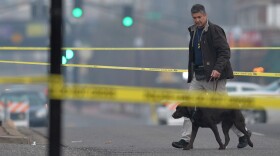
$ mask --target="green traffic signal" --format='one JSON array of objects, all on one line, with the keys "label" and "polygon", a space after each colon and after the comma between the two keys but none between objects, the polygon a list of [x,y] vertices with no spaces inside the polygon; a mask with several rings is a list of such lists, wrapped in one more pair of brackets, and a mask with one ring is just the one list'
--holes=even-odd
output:
[{"label": "green traffic signal", "polygon": [[82,9],[77,7],[78,8],[74,8],[72,11],[72,13],[73,17],[78,18],[80,18],[83,14],[83,10]]},{"label": "green traffic signal", "polygon": [[123,24],[123,26],[127,27],[131,27],[133,25],[134,21],[132,17],[127,16],[125,17],[124,17],[122,22]]},{"label": "green traffic signal", "polygon": [[67,49],[65,52],[65,56],[62,56],[62,64],[67,64],[68,60],[72,59],[74,56],[74,51],[70,49]]},{"label": "green traffic signal", "polygon": [[74,51],[70,49],[67,49],[66,52],[65,56],[67,60],[68,58],[68,60],[73,58],[74,56]]},{"label": "green traffic signal", "polygon": [[67,60],[65,56],[62,56],[62,64],[66,64],[67,62]]}]

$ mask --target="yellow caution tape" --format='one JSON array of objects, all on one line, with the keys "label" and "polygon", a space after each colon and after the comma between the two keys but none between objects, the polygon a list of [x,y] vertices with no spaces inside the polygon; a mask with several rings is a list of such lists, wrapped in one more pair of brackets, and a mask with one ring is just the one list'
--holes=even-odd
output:
[{"label": "yellow caution tape", "polygon": [[16,77],[0,77],[0,84],[26,84],[43,83],[47,83],[48,81],[48,76],[34,76],[32,77],[28,76],[30,77],[25,76],[21,77],[22,76],[18,76]]},{"label": "yellow caution tape", "polygon": [[118,102],[130,102],[142,104],[160,104],[164,101],[176,101],[181,103],[181,105],[189,106],[193,106],[211,108],[245,109],[280,109],[280,100],[279,96],[269,96],[268,98],[264,97],[246,97],[228,96],[224,94],[220,94],[200,92],[192,92],[185,90],[168,89],[158,88],[131,87],[108,85],[75,84],[64,84],[63,77],[59,75],[53,75],[49,77],[32,77],[30,80],[30,77],[17,77],[15,78],[7,77],[0,82],[1,83],[5,82],[16,83],[20,82],[23,83],[45,82],[49,80],[49,95],[51,99],[55,99],[82,100],[96,100]]},{"label": "yellow caution tape", "polygon": [[[110,86],[102,85],[90,85],[86,84],[82,85],[64,85],[61,77],[51,76],[49,83],[49,91],[51,99],[65,99],[88,100],[98,100],[130,102],[143,103],[149,102],[150,103],[161,103],[161,101],[178,101],[187,106],[195,106],[211,108],[247,109],[261,109],[265,108],[280,109],[280,98],[275,96],[275,97],[270,96],[269,98],[261,97],[238,97],[220,96],[222,95],[208,93],[207,95],[203,96],[206,93],[196,92],[190,92],[183,90],[166,89],[131,87]],[[68,64],[64,66],[72,67],[95,68],[109,69],[130,70],[154,71],[165,72],[185,72],[188,70],[180,69],[145,68],[129,67],[106,66],[96,65]],[[171,48],[96,48],[81,48],[70,47],[61,49],[84,50],[107,51],[153,51],[157,50],[162,51],[164,50],[169,51],[184,51],[189,49],[177,47]],[[48,81],[48,77],[0,77],[0,83],[39,83]],[[234,75],[239,76],[257,76],[276,77],[280,77],[280,73],[268,73],[246,72],[234,72]],[[0,47],[0,50],[51,50],[47,47]],[[280,50],[280,47],[239,47],[230,49],[234,50]],[[8,61],[2,60],[0,63],[13,63],[18,64],[41,65],[49,65],[49,63],[36,62]]]},{"label": "yellow caution tape", "polygon": [[[107,47],[65,47],[61,49],[64,50],[69,49],[73,50],[77,50],[94,51],[184,51],[188,50],[188,48],[182,47],[161,47],[141,48],[127,47],[119,48],[111,47],[113,48]],[[43,51],[50,50],[50,48],[48,47],[0,47],[0,50],[15,51],[13,50],[31,51]]]},{"label": "yellow caution tape", "polygon": [[[186,47],[144,47],[140,48],[134,47],[122,47],[118,48],[114,47],[63,47],[62,50],[70,49],[75,50],[84,50],[103,51],[185,51],[190,49]],[[50,50],[50,48],[48,47],[0,47],[0,50],[15,51],[13,50],[30,51],[43,51]],[[280,47],[231,47],[231,50],[243,50],[247,51],[258,50],[280,50]]]},{"label": "yellow caution tape", "polygon": [[96,65],[77,64],[67,64],[63,66],[72,67],[91,68],[95,68],[104,69],[110,69],[125,70],[129,70],[146,71],[167,72],[186,72],[189,70],[183,69],[178,69],[162,68],[150,68],[134,67],[128,67],[112,66]]},{"label": "yellow caution tape", "polygon": [[[131,70],[144,71],[163,72],[176,72],[183,73],[181,72],[186,72],[189,71],[185,69],[181,69],[163,68],[151,68],[133,67],[129,67],[111,66],[97,65],[79,64],[66,64],[62,66],[71,67],[86,68],[90,68],[105,69],[124,70]],[[242,76],[261,77],[280,77],[280,73],[269,73],[251,72],[243,72],[237,71],[233,73],[236,76]],[[20,64],[31,65],[45,65],[43,66],[49,65],[49,63],[41,62],[34,62],[18,61],[0,60],[0,63]]]},{"label": "yellow caution tape", "polygon": [[216,108],[239,109],[263,109],[265,108],[280,109],[280,98],[275,96],[267,98],[263,97],[239,97],[221,96],[221,94],[207,93],[209,94],[198,92],[191,92],[184,90],[167,89],[153,88],[129,87],[120,86],[98,85],[82,84],[84,85],[64,85],[66,86],[55,84],[54,81],[50,87],[49,94],[52,99],[88,100],[99,100],[103,101],[124,102],[132,102],[144,104],[159,104],[163,101],[177,101],[181,102],[181,105],[188,106],[196,106],[210,108]]},{"label": "yellow caution tape", "polygon": [[[189,70],[183,69],[177,69],[159,68],[151,68],[133,67],[129,67],[111,66],[97,65],[79,64],[65,64],[61,66],[71,67],[88,68],[93,68],[106,69],[110,69],[127,70],[131,70],[148,71],[166,72],[186,72]],[[51,64],[48,63],[42,62],[34,62],[18,61],[0,60],[0,63],[18,64],[33,65],[42,65],[46,66]]]},{"label": "yellow caution tape", "polygon": [[0,63],[14,64],[18,64],[33,65],[45,65],[43,66],[49,65],[49,63],[43,62],[34,62],[20,61],[5,60],[0,60]]},{"label": "yellow caution tape", "polygon": [[280,73],[267,73],[263,72],[265,73],[259,72],[243,72],[235,71],[234,74],[236,76],[243,76],[258,77],[280,77]]}]

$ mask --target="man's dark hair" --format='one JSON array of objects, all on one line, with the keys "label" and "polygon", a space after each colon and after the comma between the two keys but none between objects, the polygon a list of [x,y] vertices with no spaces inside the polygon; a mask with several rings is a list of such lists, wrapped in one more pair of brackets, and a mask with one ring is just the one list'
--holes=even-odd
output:
[{"label": "man's dark hair", "polygon": [[205,8],[203,5],[199,4],[196,4],[192,6],[191,11],[192,14],[197,13],[204,13],[205,14],[206,13]]}]

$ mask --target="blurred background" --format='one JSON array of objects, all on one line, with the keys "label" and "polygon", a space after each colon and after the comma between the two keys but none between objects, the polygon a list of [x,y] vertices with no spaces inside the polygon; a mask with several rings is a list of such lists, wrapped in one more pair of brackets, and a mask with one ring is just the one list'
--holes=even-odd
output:
[{"label": "blurred background", "polygon": [[[193,4],[200,3],[205,6],[210,21],[223,27],[226,33],[228,41],[231,47],[267,47],[280,45],[280,0],[214,0],[208,1],[200,0],[71,0],[64,0],[64,47],[184,47],[188,46],[189,38],[188,27],[193,24],[190,10]],[[49,47],[49,17],[50,0],[0,0],[1,4],[0,11],[0,47]],[[63,64],[82,64],[131,67],[187,69],[188,57],[188,51],[104,51],[74,50],[70,48],[62,52],[64,56],[62,60]],[[63,67],[65,79],[69,83],[103,84],[114,85],[175,88],[183,89],[187,88],[186,77],[181,73],[173,73],[138,71],[67,67]],[[158,123],[167,124],[167,119],[160,120],[160,107],[153,108],[148,105],[129,105],[104,102],[84,101],[65,101],[64,109],[75,111],[82,114],[104,111],[134,117],[141,120],[144,124]],[[280,69],[279,61],[279,50],[232,50],[231,62],[235,71],[254,72],[252,71],[278,73]],[[238,90],[236,86],[241,85],[240,94],[244,91],[258,91],[265,88],[261,93],[279,95],[279,78],[236,76],[234,80],[240,83],[230,90],[234,92]],[[7,63],[0,62],[1,76],[31,76],[48,74],[48,66]],[[0,50],[0,60],[31,62],[49,62],[49,51],[37,50],[24,51],[19,49],[14,51]],[[41,105],[46,104],[47,89],[46,85],[25,86],[1,85],[2,91],[21,90],[36,90],[44,95]],[[254,122],[256,117],[263,122],[268,120],[267,111],[263,111],[254,117]],[[258,87],[248,87],[241,82],[252,83]],[[166,119],[168,113],[163,112]],[[269,90],[272,83],[274,88]]]}]

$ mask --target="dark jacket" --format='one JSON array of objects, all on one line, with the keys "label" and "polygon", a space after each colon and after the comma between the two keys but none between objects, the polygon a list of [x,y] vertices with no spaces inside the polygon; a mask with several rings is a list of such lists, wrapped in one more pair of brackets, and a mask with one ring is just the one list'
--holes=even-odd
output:
[{"label": "dark jacket", "polygon": [[[230,61],[230,48],[227,42],[226,36],[224,30],[220,27],[208,21],[204,29],[201,39],[201,47],[203,63],[205,74],[207,80],[210,80],[210,77],[213,70],[216,70],[221,73],[220,79],[231,79],[235,76],[233,76],[233,71],[229,59]],[[191,39],[190,38],[189,48],[188,79],[188,83],[192,82],[193,77],[194,67],[194,50],[192,44],[193,36],[196,29],[195,25],[192,26],[187,29],[189,30]]]}]

